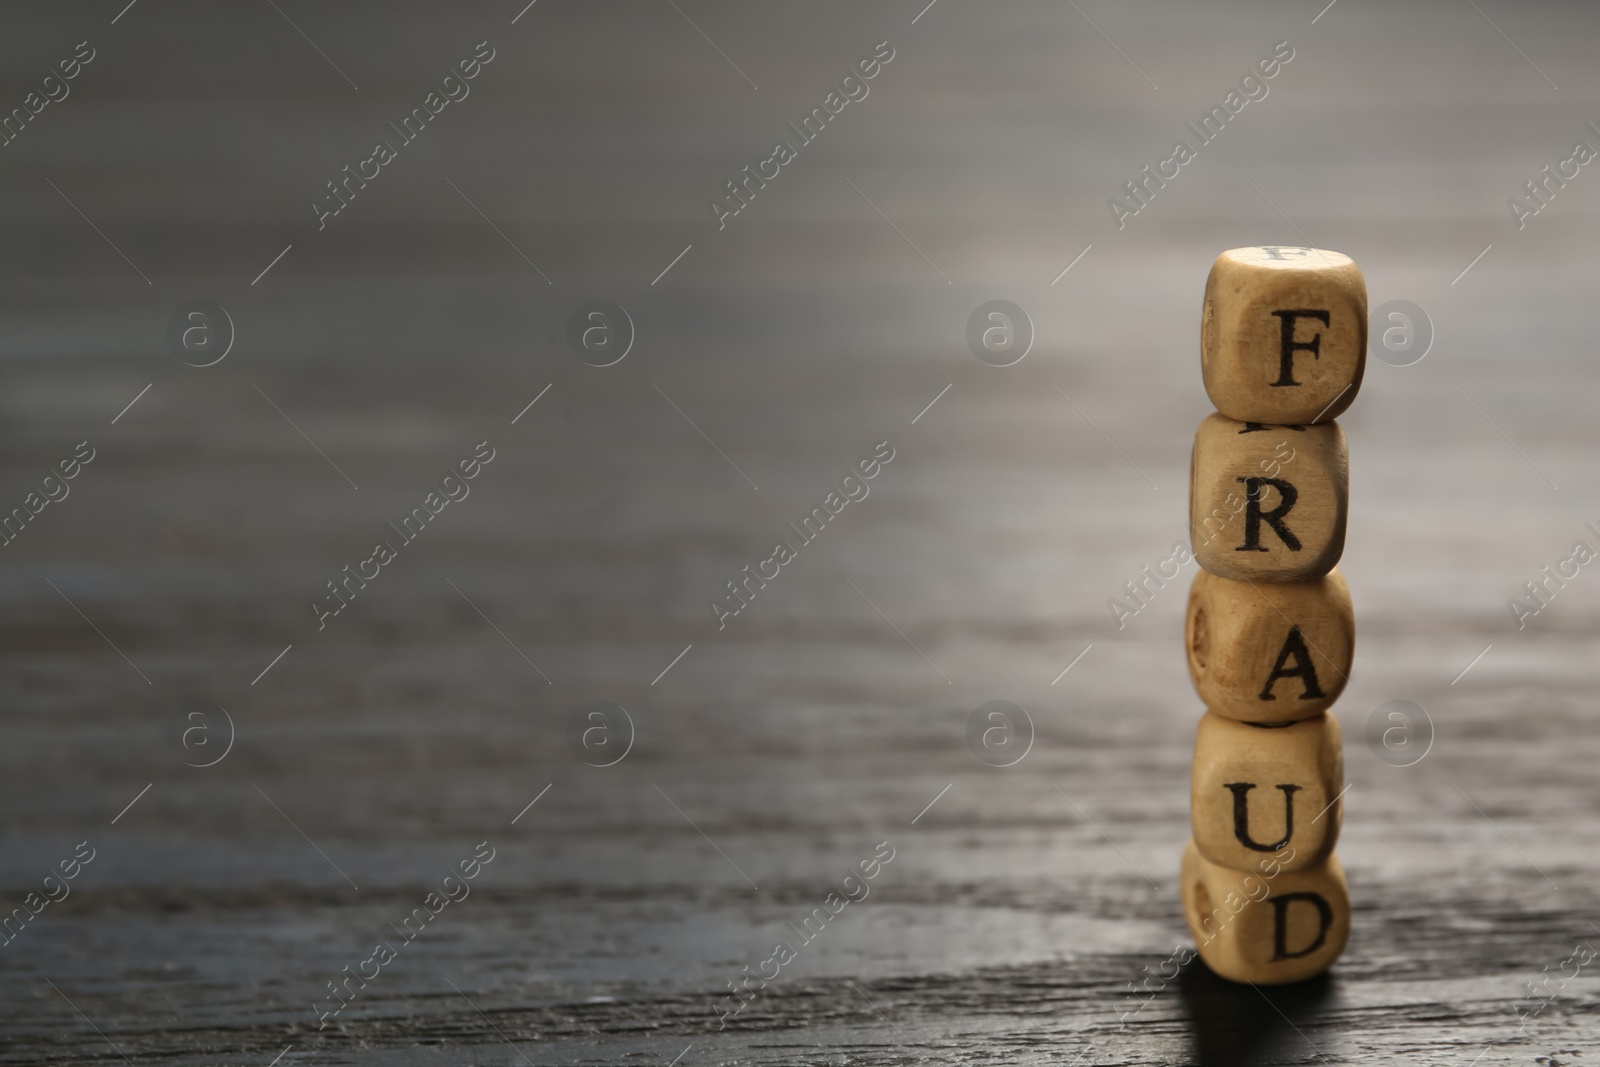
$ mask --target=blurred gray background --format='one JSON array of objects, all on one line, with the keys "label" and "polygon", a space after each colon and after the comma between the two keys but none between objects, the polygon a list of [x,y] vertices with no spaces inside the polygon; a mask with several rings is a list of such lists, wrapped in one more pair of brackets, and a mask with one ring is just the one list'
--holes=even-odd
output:
[{"label": "blurred gray background", "polygon": [[[1562,963],[1599,938],[1595,692],[1600,579],[1585,567],[1521,630],[1506,601],[1600,522],[1594,321],[1600,171],[1585,165],[1520,230],[1506,202],[1581,141],[1600,149],[1596,11],[1591,5],[1478,3],[745,3],[639,0],[427,4],[96,2],[0,9],[0,109],[19,107],[86,40],[95,57],[0,150],[0,511],[18,507],[85,440],[96,458],[1,551],[0,910],[16,908],[84,840],[96,858],[0,951],[0,1063],[756,1064],[965,1063],[1582,1063],[1597,1053],[1595,968]],[[1400,299],[1423,308],[1435,338],[1425,359],[1403,368],[1375,359],[1347,417],[1353,500],[1343,569],[1357,602],[1357,670],[1339,706],[1351,785],[1340,847],[1357,912],[1351,947],[1329,978],[1290,990],[1224,986],[1195,965],[1152,981],[1185,935],[1176,892],[1197,703],[1185,672],[1180,626],[1190,569],[1119,630],[1105,603],[1185,537],[1189,440],[1206,413],[1196,338],[1205,271],[1225,247],[1312,243],[1356,258],[1376,307]],[[882,440],[896,456],[819,539],[720,631],[707,604]],[[1106,204],[1284,40],[1294,59],[1122,229]],[[707,204],[885,40],[893,61],[722,230]],[[483,440],[495,460],[323,630],[310,605]],[[884,840],[896,850],[863,903],[850,906],[724,1029],[727,988]],[[319,1030],[331,980],[354,967],[482,840],[496,850],[471,889]],[[310,205],[482,43],[495,57],[323,230]],[[972,709],[999,698],[1027,709],[1034,744],[1014,767],[985,766],[965,741]],[[637,337],[621,363],[595,368],[568,349],[568,316],[597,298],[625,307]],[[1036,335],[1024,360],[996,368],[967,348],[967,318],[992,298],[1023,307]],[[226,309],[235,343],[214,366],[187,366],[167,343],[168,317],[200,298]],[[1397,768],[1365,739],[1375,709],[1403,698],[1425,711],[1426,758]],[[573,716],[593,699],[626,707],[607,768]]]}]

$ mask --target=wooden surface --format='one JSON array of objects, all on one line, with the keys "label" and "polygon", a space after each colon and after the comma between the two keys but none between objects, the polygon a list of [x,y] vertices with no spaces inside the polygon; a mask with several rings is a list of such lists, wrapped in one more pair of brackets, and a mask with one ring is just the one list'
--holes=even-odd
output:
[{"label": "wooden surface", "polygon": [[[1596,690],[1600,579],[1583,566],[1520,631],[1506,601],[1600,522],[1593,346],[1597,176],[1586,166],[1518,229],[1505,199],[1595,134],[1597,14],[1581,5],[1267,5],[841,4],[601,3],[233,5],[10,5],[0,43],[8,108],[87,37],[97,57],[1,152],[0,505],[17,507],[85,439],[96,458],[1,551],[0,896],[12,908],[85,839],[96,857],[0,954],[0,1063],[296,1064],[1589,1063],[1600,1051],[1593,963],[1533,1016],[1527,988],[1600,937]],[[1218,250],[1255,243],[1314,244],[1353,256],[1377,306],[1402,298],[1426,309],[1437,337],[1420,364],[1373,363],[1350,412],[1351,517],[1344,561],[1359,634],[1352,681],[1339,703],[1350,787],[1340,848],[1355,908],[1350,949],[1325,981],[1267,992],[1222,984],[1191,963],[1137,1007],[1129,992],[1186,944],[1177,891],[1197,704],[1183,663],[1182,616],[1192,563],[1118,628],[1106,603],[1185,535],[1188,442],[1207,411],[1196,344],[1204,279]],[[1295,58],[1120,231],[1105,203],[1283,39]],[[471,86],[319,232],[310,202],[486,39],[496,53]],[[706,204],[885,39],[895,57],[722,231]],[[707,606],[886,439],[895,458],[722,629]],[[496,857],[325,1029],[314,1006],[485,840]],[[895,857],[727,1024],[727,983],[759,968],[883,841]],[[567,316],[591,298],[624,305],[639,335],[622,363],[593,368],[566,350]],[[166,349],[167,316],[197,297],[226,308],[238,341],[216,366],[186,367]],[[967,350],[967,317],[992,298],[1020,304],[1037,332],[1026,359],[1000,369]],[[994,768],[967,747],[969,715],[991,699],[1025,708],[1036,734],[1020,763]],[[1436,737],[1415,766],[1386,765],[1367,744],[1368,719],[1393,699],[1424,708]],[[598,699],[627,707],[637,736],[613,767],[580,762],[574,709]],[[220,763],[187,767],[177,742],[191,700],[226,709],[237,736]],[[496,455],[412,544],[390,531],[486,439]],[[384,539],[399,552],[321,631],[311,603]]]}]

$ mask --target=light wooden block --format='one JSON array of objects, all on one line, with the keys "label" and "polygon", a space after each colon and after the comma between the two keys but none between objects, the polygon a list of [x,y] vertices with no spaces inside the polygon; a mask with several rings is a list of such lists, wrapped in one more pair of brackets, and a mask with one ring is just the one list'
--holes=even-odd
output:
[{"label": "light wooden block", "polygon": [[1181,860],[1180,877],[1184,914],[1200,955],[1213,972],[1230,981],[1277,985],[1307,979],[1327,970],[1340,955],[1348,942],[1351,914],[1345,875],[1336,857],[1331,856],[1321,865],[1292,872],[1274,866],[1269,857],[1250,871],[1239,871],[1211,864],[1190,841]]},{"label": "light wooden block", "polygon": [[1198,564],[1213,574],[1239,581],[1296,582],[1323,576],[1338,562],[1344,545],[1348,496],[1348,456],[1344,434],[1335,422],[1292,427],[1240,422],[1215,413],[1204,419],[1196,434],[1191,461],[1190,534]]},{"label": "light wooden block", "polygon": [[1350,257],[1327,250],[1270,246],[1232,249],[1215,260],[1206,284],[1201,343],[1202,369],[1205,389],[1218,411],[1236,420],[1281,424],[1303,424],[1334,419],[1354,400],[1362,381],[1367,349],[1367,298],[1363,274]]},{"label": "light wooden block", "polygon": [[1326,713],[1298,722],[1264,725],[1239,722],[1209,712],[1201,718],[1196,735],[1191,784],[1191,811],[1193,842],[1208,861],[1231,869],[1250,870],[1264,857],[1276,856],[1292,848],[1293,858],[1279,861],[1284,870],[1302,870],[1322,863],[1334,850],[1342,823],[1343,757],[1339,722]]},{"label": "light wooden block", "polygon": [[1191,585],[1186,616],[1185,639],[1190,675],[1199,697],[1213,713],[1243,722],[1278,723],[1310,718],[1328,709],[1344,690],[1354,658],[1354,620],[1350,593],[1342,575],[1336,567],[1326,575],[1302,583],[1236,582],[1199,569]]}]

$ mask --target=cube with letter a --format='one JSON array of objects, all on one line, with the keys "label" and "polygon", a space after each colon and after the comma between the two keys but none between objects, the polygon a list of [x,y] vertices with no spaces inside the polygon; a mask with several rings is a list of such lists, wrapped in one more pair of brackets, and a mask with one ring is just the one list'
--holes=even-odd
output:
[{"label": "cube with letter a", "polygon": [[1240,581],[1295,582],[1319,577],[1333,568],[1343,552],[1348,500],[1348,455],[1343,433],[1336,423],[1284,426],[1235,421],[1215,412],[1204,420],[1196,434],[1191,462],[1190,531],[1197,563],[1212,574]]},{"label": "cube with letter a", "polygon": [[1345,875],[1334,855],[1317,865],[1295,871],[1284,870],[1276,857],[1266,857],[1246,872],[1222,867],[1205,860],[1192,842],[1187,845],[1180,867],[1181,892],[1186,920],[1200,955],[1213,972],[1232,981],[1271,985],[1304,980],[1325,971],[1345,949],[1350,931],[1351,911]]},{"label": "cube with letter a", "polygon": [[1186,613],[1185,640],[1190,675],[1199,696],[1215,714],[1245,722],[1278,723],[1310,718],[1328,709],[1344,690],[1353,663],[1354,625],[1352,601],[1344,577],[1336,567],[1322,578],[1290,583],[1235,582],[1198,569],[1192,584]]},{"label": "cube with letter a", "polygon": [[1328,713],[1296,722],[1277,724],[1242,723],[1207,712],[1197,729],[1191,785],[1191,815],[1194,844],[1209,862],[1235,869],[1249,869],[1265,856],[1280,855],[1292,848],[1292,858],[1278,860],[1284,870],[1299,870],[1322,863],[1334,850],[1342,823],[1343,761],[1339,722]]},{"label": "cube with letter a", "polygon": [[1363,273],[1347,255],[1321,249],[1268,246],[1226,250],[1215,261],[1206,283],[1201,336],[1202,375],[1207,393],[1218,411],[1238,421],[1285,424],[1306,424],[1334,419],[1356,398],[1364,371],[1367,341],[1367,299]]}]

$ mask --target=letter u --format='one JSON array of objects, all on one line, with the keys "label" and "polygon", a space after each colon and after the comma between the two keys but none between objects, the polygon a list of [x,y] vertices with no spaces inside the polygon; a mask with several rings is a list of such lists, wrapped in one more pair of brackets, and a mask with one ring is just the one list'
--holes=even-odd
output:
[{"label": "letter u", "polygon": [[1276,787],[1285,794],[1285,831],[1282,839],[1272,844],[1259,844],[1251,836],[1248,825],[1249,819],[1247,793],[1255,787],[1254,783],[1232,783],[1225,786],[1233,795],[1233,817],[1235,837],[1247,848],[1261,852],[1277,852],[1289,842],[1293,834],[1293,794],[1302,788],[1296,784],[1281,784]]}]

